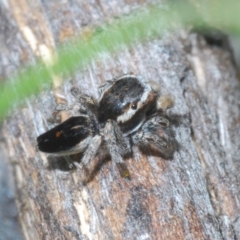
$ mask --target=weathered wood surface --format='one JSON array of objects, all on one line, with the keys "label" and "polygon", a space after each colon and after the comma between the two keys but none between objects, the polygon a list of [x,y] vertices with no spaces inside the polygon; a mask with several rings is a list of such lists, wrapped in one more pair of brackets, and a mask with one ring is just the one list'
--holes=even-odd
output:
[{"label": "weathered wood surface", "polygon": [[[52,91],[44,92],[34,99],[28,100],[23,108],[17,111],[4,122],[1,132],[4,141],[1,146],[4,157],[12,163],[16,182],[16,195],[20,221],[26,239],[204,239],[240,239],[240,198],[239,173],[240,167],[240,114],[239,110],[240,94],[240,87],[231,52],[225,42],[216,45],[210,44],[201,36],[193,33],[189,35],[184,32],[168,34],[161,38],[153,39],[145,43],[137,43],[130,47],[123,47],[121,51],[110,56],[104,55],[98,60],[65,81],[60,90],[69,102],[73,101],[69,91],[72,86],[78,86],[86,93],[96,96],[99,84],[120,74],[128,72],[135,72],[161,85],[162,92],[173,94],[176,103],[171,113],[185,116],[186,121],[175,127],[176,137],[181,146],[171,162],[157,157],[144,155],[139,162],[129,158],[126,162],[131,174],[131,182],[122,179],[110,160],[103,164],[92,181],[85,186],[81,185],[79,173],[64,170],[61,164],[50,165],[46,155],[35,150],[36,137],[52,126],[47,120],[54,109],[55,99]],[[57,44],[66,38],[102,22],[123,14],[143,5],[139,3],[119,1],[115,2],[103,1],[89,2],[66,1],[57,3],[49,2],[42,2],[42,10]],[[32,50],[19,33],[15,33],[1,58],[1,75],[5,76],[22,65],[24,61],[33,59]],[[7,9],[9,28],[14,26],[10,16],[11,8]],[[192,120],[189,124],[187,116]],[[7,73],[4,69],[10,69]]]}]

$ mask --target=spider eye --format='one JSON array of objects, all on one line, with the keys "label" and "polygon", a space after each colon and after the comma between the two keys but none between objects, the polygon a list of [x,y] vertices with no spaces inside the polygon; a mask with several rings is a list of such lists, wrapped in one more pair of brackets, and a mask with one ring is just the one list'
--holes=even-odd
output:
[{"label": "spider eye", "polygon": [[137,103],[132,103],[131,106],[131,108],[135,110],[136,108],[137,110]]}]

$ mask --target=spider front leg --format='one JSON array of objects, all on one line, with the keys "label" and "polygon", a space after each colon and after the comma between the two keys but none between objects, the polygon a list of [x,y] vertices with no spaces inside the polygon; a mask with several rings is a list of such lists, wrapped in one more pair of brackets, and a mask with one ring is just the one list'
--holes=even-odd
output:
[{"label": "spider front leg", "polygon": [[[165,116],[166,116],[170,119],[172,124],[177,125],[182,124],[189,128],[190,125],[190,114],[188,113],[181,115],[175,114],[169,110],[174,106],[174,99],[171,95],[167,94],[165,95],[159,96],[157,100],[157,115],[158,114]],[[152,114],[152,115],[156,114],[156,113]],[[151,115],[150,116],[151,118]]]},{"label": "spider front leg", "polygon": [[94,97],[88,95],[81,92],[78,88],[74,87],[71,89],[71,93],[80,104],[84,106],[90,110],[96,115],[97,115],[98,107],[98,103]]},{"label": "spider front leg", "polygon": [[130,143],[128,139],[123,135],[121,130],[116,121],[112,120],[108,120],[105,125],[103,132],[104,132],[104,136],[107,147],[113,161],[116,165],[118,168],[121,176],[125,178],[130,178],[130,174],[125,163],[123,158],[131,152],[130,147]]},{"label": "spider front leg", "polygon": [[167,95],[163,95],[159,97],[158,96],[157,103],[157,108],[158,110],[162,110],[163,112],[167,112],[166,111],[174,106],[174,100],[172,96],[168,94]]},{"label": "spider front leg", "polygon": [[75,167],[80,171],[81,178],[81,182],[85,184],[86,183],[90,181],[91,181],[94,176],[95,171],[95,167],[93,163],[92,164],[93,161],[96,162],[95,157],[96,156],[100,146],[102,143],[102,136],[100,135],[95,135],[89,142],[89,143],[84,153],[80,163],[74,163]]},{"label": "spider front leg", "polygon": [[170,124],[169,120],[165,117],[157,115],[151,118],[144,123],[140,130],[135,133],[131,135],[132,143],[137,146],[142,150],[147,152],[152,151],[152,152],[156,152],[162,156],[167,159],[169,159],[173,158],[174,153],[178,148],[178,144],[175,138],[175,136]]},{"label": "spider front leg", "polygon": [[59,103],[61,104],[57,104],[53,113],[52,112],[52,116],[48,119],[48,121],[53,123],[56,122],[62,122],[68,119],[69,117],[74,116],[84,115],[88,114],[88,111],[87,111],[85,106],[81,105],[80,105],[76,103],[70,105],[66,103]]},{"label": "spider front leg", "polygon": [[97,135],[93,137],[86,150],[84,153],[84,155],[81,162],[81,166],[84,165],[82,166],[87,166],[89,163],[95,156],[96,155],[99,148],[102,142],[102,137],[101,135]]}]

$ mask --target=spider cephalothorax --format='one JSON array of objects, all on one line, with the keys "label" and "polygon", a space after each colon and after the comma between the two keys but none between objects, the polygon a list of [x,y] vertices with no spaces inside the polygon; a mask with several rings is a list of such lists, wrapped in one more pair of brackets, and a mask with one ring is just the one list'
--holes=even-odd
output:
[{"label": "spider cephalothorax", "polygon": [[156,107],[157,93],[152,89],[150,85],[143,80],[142,77],[138,77],[134,75],[124,75],[112,81],[109,81],[100,87],[100,91],[99,106],[98,110],[99,114],[98,119],[99,119],[99,123],[104,125],[108,119],[115,120],[119,125],[123,133],[130,133],[138,129],[146,118],[147,112],[149,112]]},{"label": "spider cephalothorax", "polygon": [[[177,144],[169,120],[166,116],[166,109],[172,106],[173,102],[171,97],[165,96],[161,96],[160,93],[141,77],[133,74],[127,74],[110,81],[106,81],[103,85],[99,87],[99,97],[97,100],[85,94],[80,93],[78,89],[73,88],[72,93],[78,101],[79,111],[79,116],[72,117],[52,129],[41,135],[37,139],[39,150],[57,156],[76,154],[80,152],[84,153],[80,166],[87,166],[97,153],[103,149],[109,153],[114,163],[120,166],[120,170],[123,169],[122,176],[128,177],[129,173],[124,163],[124,157],[132,153],[132,145],[137,146],[141,149],[152,149],[160,153],[163,157],[168,158],[172,157],[177,148]],[[69,109],[69,106],[64,109]]]}]

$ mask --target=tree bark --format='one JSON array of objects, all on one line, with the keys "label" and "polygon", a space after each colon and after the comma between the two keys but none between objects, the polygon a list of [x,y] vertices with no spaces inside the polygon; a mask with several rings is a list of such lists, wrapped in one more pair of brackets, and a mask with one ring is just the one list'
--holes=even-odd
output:
[{"label": "tree bark", "polygon": [[[121,51],[109,56],[104,55],[63,83],[59,90],[71,104],[70,87],[75,86],[80,87],[82,91],[96,97],[98,86],[103,82],[123,73],[134,72],[159,84],[162,92],[171,94],[175,100],[175,105],[172,110],[171,114],[180,116],[187,121],[181,121],[174,129],[180,147],[170,162],[158,156],[142,155],[141,161],[125,160],[131,175],[131,181],[121,178],[111,161],[104,162],[98,170],[91,182],[84,186],[80,182],[79,172],[65,168],[63,159],[50,159],[43,153],[36,151],[36,137],[54,125],[46,120],[50,118],[56,104],[54,90],[43,92],[34,99],[28,100],[23,108],[16,110],[4,123],[0,133],[4,140],[1,145],[2,153],[12,164],[16,185],[16,199],[20,221],[25,239],[205,239],[240,239],[240,187],[239,183],[240,157],[240,114],[239,110],[240,94],[240,85],[232,55],[227,39],[223,36],[216,40],[216,36],[181,31],[177,33],[168,33],[163,37],[150,40],[144,43],[136,43],[129,47],[122,47]],[[41,3],[43,17],[37,18],[47,22],[41,26],[48,26],[54,37],[56,44],[77,33],[85,32],[100,23],[126,13],[130,14],[132,9],[143,6],[142,2],[136,3],[120,1],[116,2],[102,1],[85,1],[45,2]],[[22,56],[28,60],[34,58],[34,51],[21,35],[17,34],[17,38],[11,40],[11,44],[7,45],[2,59],[8,60],[10,71],[5,73],[2,60],[1,71],[3,78],[15,69],[23,65]],[[17,48],[14,67],[10,65],[13,51]],[[14,13],[14,3],[5,15]],[[13,22],[8,15],[9,23],[13,27]]]}]

